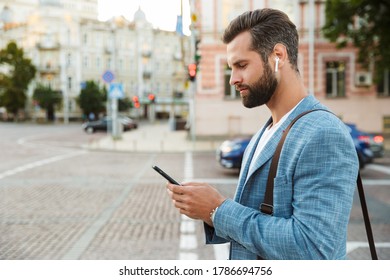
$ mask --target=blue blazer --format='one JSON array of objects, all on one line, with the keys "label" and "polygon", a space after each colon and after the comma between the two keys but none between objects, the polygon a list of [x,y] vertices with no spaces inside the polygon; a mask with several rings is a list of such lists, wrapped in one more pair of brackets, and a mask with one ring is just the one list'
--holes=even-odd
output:
[{"label": "blue blazer", "polygon": [[305,111],[317,108],[328,109],[310,94],[294,110],[266,145],[256,163],[256,168],[249,174],[249,166],[258,141],[264,130],[272,120],[268,121],[264,128],[254,135],[245,152],[236,193],[234,199],[227,199],[219,207],[214,218],[214,228],[205,224],[206,243],[211,244],[230,242],[230,259],[254,259],[258,257],[266,259],[346,259],[346,251],[347,229],[359,167],[357,155],[352,139],[344,123],[330,112],[316,111],[306,115],[297,121],[288,134],[283,147],[274,184],[274,216],[261,213],[259,208],[264,199],[266,183],[272,157],[283,131],[296,116]]}]

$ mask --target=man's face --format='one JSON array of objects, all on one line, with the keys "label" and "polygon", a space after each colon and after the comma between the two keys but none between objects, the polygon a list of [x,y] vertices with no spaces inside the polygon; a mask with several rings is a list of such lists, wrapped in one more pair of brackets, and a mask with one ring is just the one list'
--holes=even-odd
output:
[{"label": "man's face", "polygon": [[268,61],[263,64],[262,60],[259,54],[252,50],[250,50],[251,42],[251,36],[249,32],[244,32],[240,34],[227,45],[227,51],[228,63],[232,70],[230,81],[230,84],[235,86],[240,93],[244,106],[248,108],[256,107],[265,104],[270,100],[274,93],[278,84],[270,66],[269,66]]}]

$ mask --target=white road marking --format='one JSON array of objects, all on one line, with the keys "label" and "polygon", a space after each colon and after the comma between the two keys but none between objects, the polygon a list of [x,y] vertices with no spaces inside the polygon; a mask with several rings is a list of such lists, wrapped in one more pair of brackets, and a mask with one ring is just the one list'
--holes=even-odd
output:
[{"label": "white road marking", "polygon": [[[347,254],[348,254],[355,250],[359,248],[369,248],[369,246],[368,242],[350,241],[348,242],[347,243]],[[390,248],[390,242],[375,242],[375,247],[378,248]]]},{"label": "white road marking", "polygon": [[368,164],[364,167],[367,169],[373,170],[376,171],[390,175],[390,167],[376,164]]},{"label": "white road marking", "polygon": [[363,186],[385,186],[390,187],[390,179],[364,179],[362,180]]},{"label": "white road marking", "polygon": [[[195,229],[196,228],[195,221],[191,219],[184,215],[181,216],[180,235],[180,245],[179,260],[195,260],[199,258],[197,253],[191,252],[189,251],[197,249],[198,245]],[[185,156],[184,173],[185,181],[189,181],[193,179],[193,163],[192,152],[188,151],[190,152],[186,152]]]},{"label": "white road marking", "polygon": [[185,218],[183,218],[187,216],[184,216],[181,221],[180,230],[181,233],[185,234],[194,233],[195,231],[195,224],[192,220],[188,220]]},{"label": "white road marking", "polygon": [[[195,260],[199,258],[198,254],[192,251],[198,249],[198,244],[196,235],[195,231],[196,227],[195,221],[191,219],[184,215],[183,214],[181,219],[180,234],[180,245],[179,260]],[[185,158],[184,173],[185,181],[190,181],[194,179],[193,169],[193,155],[191,151],[190,151],[185,154]],[[227,243],[225,244],[221,244],[213,245],[214,256],[216,260],[224,260],[228,259],[229,253],[229,244]],[[231,180],[231,179],[224,180],[218,179],[211,179],[201,180],[197,179],[197,181],[206,181],[210,183],[219,183],[236,184],[238,179]]]},{"label": "white road marking", "polygon": [[76,152],[70,153],[56,156],[36,161],[17,167],[0,173],[0,179],[2,179],[9,176],[15,175],[21,172],[22,172],[38,167],[52,163],[77,156],[87,153],[86,151],[78,151]]},{"label": "white road marking", "polygon": [[180,252],[179,255],[179,260],[196,260],[198,259],[198,255],[196,253],[192,253]]},{"label": "white road marking", "polygon": [[229,255],[230,243],[225,243],[221,244],[217,244],[213,245],[214,253],[216,261],[217,260],[225,260],[229,259]]},{"label": "white road marking", "polygon": [[180,240],[180,249],[183,250],[190,250],[197,249],[197,242],[196,238],[197,238],[195,234],[185,234],[181,233]]}]

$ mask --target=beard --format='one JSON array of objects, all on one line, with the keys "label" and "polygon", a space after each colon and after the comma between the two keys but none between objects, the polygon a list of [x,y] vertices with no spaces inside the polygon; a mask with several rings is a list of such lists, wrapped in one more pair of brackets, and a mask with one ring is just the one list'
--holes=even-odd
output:
[{"label": "beard", "polygon": [[247,88],[249,94],[242,96],[242,102],[244,106],[248,108],[252,108],[260,106],[266,104],[270,100],[274,93],[278,84],[276,77],[273,74],[270,66],[266,63],[263,76],[258,79],[254,84],[240,84],[235,88],[239,89]]}]

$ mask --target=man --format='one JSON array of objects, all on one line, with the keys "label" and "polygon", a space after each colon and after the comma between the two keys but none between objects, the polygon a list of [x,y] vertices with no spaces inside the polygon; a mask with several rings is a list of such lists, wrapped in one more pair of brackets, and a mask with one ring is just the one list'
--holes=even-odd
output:
[{"label": "man", "polygon": [[271,9],[263,9],[244,13],[232,21],[224,33],[223,40],[227,47],[227,62],[232,71],[230,81],[240,93],[244,106],[250,108],[265,104],[270,110],[272,117],[252,139],[245,152],[236,193],[234,200],[225,198],[212,186],[202,183],[185,183],[181,186],[168,184],[167,188],[175,206],[185,215],[205,222],[206,243],[231,242],[230,259],[345,259],[347,227],[355,189],[358,170],[358,161],[353,142],[344,124],[332,113],[324,111],[314,111],[300,118],[291,129],[285,141],[280,157],[277,174],[274,180],[274,208],[273,215],[262,214],[259,208],[264,199],[265,188],[272,158],[283,131],[298,114],[313,109],[326,109],[320,102],[306,92],[297,66],[298,38],[296,27],[283,12]]}]

